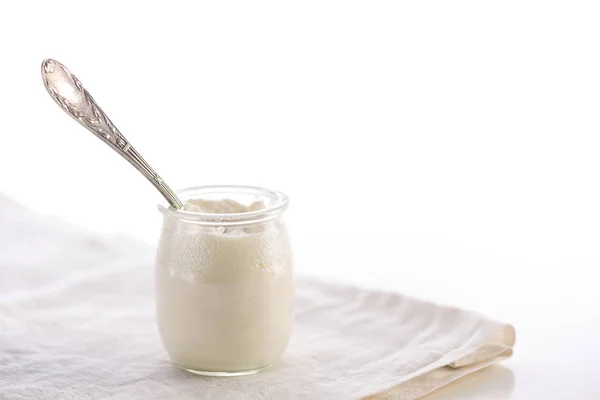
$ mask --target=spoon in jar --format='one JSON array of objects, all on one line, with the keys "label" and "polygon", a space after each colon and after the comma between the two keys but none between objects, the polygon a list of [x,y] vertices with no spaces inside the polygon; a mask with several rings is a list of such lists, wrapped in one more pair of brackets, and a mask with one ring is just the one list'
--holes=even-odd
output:
[{"label": "spoon in jar", "polygon": [[43,82],[49,94],[61,108],[83,126],[94,134],[129,162],[151,182],[166,199],[171,206],[177,209],[183,209],[183,204],[171,189],[131,145],[104,113],[78,79],[62,64],[52,59],[47,59],[42,62],[41,70]]}]

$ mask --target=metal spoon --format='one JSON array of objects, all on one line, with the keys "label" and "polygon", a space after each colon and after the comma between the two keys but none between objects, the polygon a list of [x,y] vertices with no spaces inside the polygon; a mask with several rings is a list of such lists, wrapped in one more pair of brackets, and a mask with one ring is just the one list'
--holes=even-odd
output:
[{"label": "metal spoon", "polygon": [[78,79],[62,64],[52,59],[43,60],[41,71],[44,84],[50,95],[63,110],[123,157],[147,178],[167,200],[171,206],[177,209],[183,209],[183,204],[169,187],[130,144],[100,108]]}]

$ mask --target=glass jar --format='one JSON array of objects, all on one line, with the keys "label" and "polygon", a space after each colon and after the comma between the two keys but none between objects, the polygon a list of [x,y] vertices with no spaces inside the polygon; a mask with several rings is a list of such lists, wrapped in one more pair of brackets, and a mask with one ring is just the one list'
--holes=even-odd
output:
[{"label": "glass jar", "polygon": [[290,244],[282,216],[288,202],[285,194],[261,188],[238,186],[204,186],[179,191],[178,195],[183,202],[191,199],[214,200],[232,199],[243,205],[262,200],[265,209],[236,213],[199,213],[158,206],[164,217],[162,230],[156,258],[155,279],[158,328],[164,345],[174,364],[191,372],[207,375],[238,375],[254,373],[278,361],[287,346],[291,332],[293,304],[293,270]]}]

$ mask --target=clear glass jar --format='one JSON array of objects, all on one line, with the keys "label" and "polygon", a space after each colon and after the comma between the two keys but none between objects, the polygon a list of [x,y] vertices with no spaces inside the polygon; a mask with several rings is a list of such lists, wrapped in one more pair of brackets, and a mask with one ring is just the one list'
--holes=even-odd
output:
[{"label": "clear glass jar", "polygon": [[287,346],[291,332],[293,304],[293,270],[290,244],[282,215],[287,206],[287,197],[279,192],[255,187],[233,186],[204,186],[179,191],[178,195],[183,202],[192,199],[214,200],[231,199],[243,204],[261,201],[266,205],[264,209],[239,213],[219,214],[190,212],[163,206],[158,206],[164,217],[162,231],[157,253],[155,273],[158,328],[164,345],[174,364],[191,372],[208,375],[237,375],[253,373],[278,361]]}]

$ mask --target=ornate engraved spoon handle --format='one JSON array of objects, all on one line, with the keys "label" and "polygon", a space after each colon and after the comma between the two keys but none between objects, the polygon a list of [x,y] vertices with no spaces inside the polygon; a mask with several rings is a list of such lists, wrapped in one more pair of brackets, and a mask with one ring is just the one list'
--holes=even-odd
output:
[{"label": "ornate engraved spoon handle", "polygon": [[45,59],[42,64],[42,74],[43,82],[49,94],[63,110],[122,156],[147,178],[160,192],[175,209],[183,209],[183,204],[169,187],[131,145],[104,113],[78,79],[62,64],[52,59]]}]

